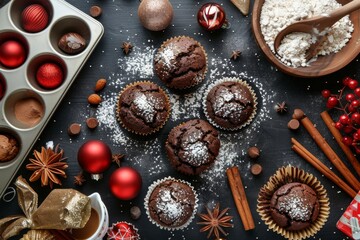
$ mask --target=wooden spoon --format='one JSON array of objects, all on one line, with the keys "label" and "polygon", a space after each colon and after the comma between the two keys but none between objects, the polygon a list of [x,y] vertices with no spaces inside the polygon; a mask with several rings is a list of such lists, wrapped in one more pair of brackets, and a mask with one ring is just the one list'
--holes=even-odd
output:
[{"label": "wooden spoon", "polygon": [[318,48],[321,43],[326,39],[327,30],[335,23],[343,17],[356,10],[360,9],[360,0],[353,0],[347,4],[335,10],[328,14],[324,14],[299,21],[288,26],[279,32],[276,37],[274,41],[274,48],[277,53],[277,51],[283,38],[287,35],[293,32],[302,32],[311,34],[316,37],[316,41],[310,45],[310,46],[305,57],[308,61],[317,54],[319,50]]}]

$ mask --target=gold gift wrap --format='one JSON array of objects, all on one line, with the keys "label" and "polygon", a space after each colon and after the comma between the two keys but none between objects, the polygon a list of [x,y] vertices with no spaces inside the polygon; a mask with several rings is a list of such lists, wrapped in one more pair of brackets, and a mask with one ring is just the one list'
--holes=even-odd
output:
[{"label": "gold gift wrap", "polygon": [[20,231],[27,228],[34,229],[52,229],[63,230],[69,228],[80,228],[84,227],[90,217],[91,211],[91,203],[89,197],[73,189],[53,189],[38,208],[38,195],[28,184],[25,179],[19,176],[15,184],[17,188],[18,200],[19,205],[23,211],[24,215],[9,216],[0,220],[0,234],[3,239],[7,239],[15,235],[19,234]]}]

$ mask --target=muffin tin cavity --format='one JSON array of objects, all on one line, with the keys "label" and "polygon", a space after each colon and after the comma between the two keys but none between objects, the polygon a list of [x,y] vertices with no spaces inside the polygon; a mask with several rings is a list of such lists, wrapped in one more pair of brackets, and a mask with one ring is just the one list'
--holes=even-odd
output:
[{"label": "muffin tin cavity", "polygon": [[29,53],[29,46],[27,40],[20,34],[16,32],[12,31],[7,31],[1,32],[0,28],[0,70],[2,69],[6,70],[10,70],[18,68],[23,65],[27,58]]},{"label": "muffin tin cavity", "polygon": [[[87,48],[89,43],[91,39],[91,32],[88,24],[81,19],[77,17],[73,16],[68,16],[70,17],[63,18],[59,20],[55,23],[51,29],[50,34],[50,39],[51,45],[57,53],[67,56],[76,55],[82,53]],[[71,49],[67,46],[65,51],[59,47],[59,40],[67,34],[73,34],[73,41],[75,37],[81,36],[85,42],[85,46],[81,47],[75,46]]]},{"label": "muffin tin cavity", "polygon": [[[30,33],[35,33],[40,32],[46,29],[50,24],[52,20],[54,13],[53,4],[52,6],[51,1],[45,0],[13,0],[10,6],[9,12],[9,16],[10,16],[12,22],[18,30],[23,31]],[[33,29],[37,31],[29,31],[25,29],[24,30],[23,23],[23,15],[22,17],[23,11],[29,6],[34,4],[37,4],[41,6],[46,10],[47,16],[47,22],[46,27],[38,31],[35,29]],[[36,28],[36,23],[32,25]],[[30,13],[29,17],[30,19],[32,15]],[[36,15],[36,12],[32,14]]]},{"label": "muffin tin cavity", "polygon": [[28,82],[34,89],[43,93],[50,93],[54,90],[59,89],[63,85],[68,74],[67,67],[64,61],[60,58],[52,54],[48,53],[45,53],[33,58],[28,65],[26,74]]},{"label": "muffin tin cavity", "polygon": [[6,92],[6,81],[4,76],[0,73],[0,101],[2,100]]},{"label": "muffin tin cavity", "polygon": [[44,116],[45,112],[45,105],[44,101],[40,95],[33,91],[28,89],[20,89],[12,93],[11,93],[5,101],[3,112],[5,113],[5,119],[15,128],[21,130],[25,130],[30,129],[36,126],[40,123]]},{"label": "muffin tin cavity", "polygon": [[19,135],[14,131],[10,129],[3,126],[0,126],[0,169],[5,168],[10,165],[14,163],[14,162],[18,157],[19,154],[21,150],[21,141]]}]

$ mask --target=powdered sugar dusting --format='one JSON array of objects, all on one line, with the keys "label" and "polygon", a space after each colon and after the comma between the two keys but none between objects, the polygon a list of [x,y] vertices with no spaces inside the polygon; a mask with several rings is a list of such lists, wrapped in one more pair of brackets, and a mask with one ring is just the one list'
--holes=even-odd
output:
[{"label": "powdered sugar dusting", "polygon": [[312,212],[312,205],[306,202],[308,201],[302,197],[300,197],[295,194],[290,194],[285,196],[284,196],[280,202],[279,200],[279,211],[282,212],[286,212],[289,216],[291,219],[299,221],[307,221],[310,219]]},{"label": "powdered sugar dusting", "polygon": [[134,97],[134,101],[133,102],[135,106],[135,107],[139,112],[141,116],[142,117],[143,117],[147,124],[153,122],[154,117],[156,113],[155,109],[155,105],[159,105],[155,103],[158,101],[154,98],[150,96],[149,95],[149,100],[148,97],[143,93],[136,93]]},{"label": "powdered sugar dusting", "polygon": [[[181,201],[177,201],[177,199],[174,199],[172,195],[172,191],[169,189],[160,189],[158,198],[156,201],[156,207],[167,217],[173,221],[175,221],[181,217],[184,212],[184,207]],[[177,189],[181,192],[178,194],[183,195],[183,193],[181,193],[182,189]]]},{"label": "powdered sugar dusting", "polygon": [[[227,184],[225,172],[227,168],[235,165],[239,166],[242,173],[242,178],[253,178],[249,171],[249,164],[244,164],[244,158],[245,152],[241,149],[246,149],[258,134],[262,123],[270,119],[270,112],[273,108],[275,94],[267,82],[262,82],[258,79],[248,75],[246,72],[238,72],[233,64],[229,59],[220,57],[213,57],[209,59],[208,76],[202,84],[197,89],[190,93],[182,94],[175,94],[165,90],[170,98],[171,108],[171,116],[167,124],[176,125],[180,122],[195,118],[204,118],[202,106],[203,95],[208,86],[214,83],[218,80],[224,77],[236,77],[246,81],[255,91],[258,98],[258,107],[256,116],[249,126],[235,132],[227,132],[219,131],[219,135],[221,143],[220,152],[214,164],[207,170],[200,175],[200,186],[198,180],[197,184],[200,192],[211,192],[215,195],[218,195],[218,190]],[[120,71],[117,73],[111,73],[108,79],[107,94],[102,95],[103,101],[99,106],[97,110],[96,115],[100,123],[99,127],[105,132],[110,140],[121,149],[128,153],[126,159],[134,165],[140,166],[148,175],[157,176],[165,171],[166,168],[170,167],[163,148],[164,142],[159,140],[159,134],[152,139],[147,141],[140,141],[127,134],[126,130],[122,129],[116,119],[115,113],[117,97],[120,89],[130,82],[137,81],[139,77],[142,78],[153,79],[153,72],[147,71],[143,72],[142,69],[153,69],[153,47],[147,47],[143,49],[136,48],[131,57],[126,57],[118,60]],[[144,65],[139,64],[141,58],[147,58],[142,60]],[[127,69],[129,65],[132,69],[129,73]]]}]

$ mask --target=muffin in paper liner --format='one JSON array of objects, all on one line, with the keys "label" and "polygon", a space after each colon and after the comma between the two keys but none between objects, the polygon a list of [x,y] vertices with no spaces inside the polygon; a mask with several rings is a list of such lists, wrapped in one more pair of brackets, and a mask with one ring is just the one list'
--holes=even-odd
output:
[{"label": "muffin in paper liner", "polygon": [[[154,58],[154,69],[155,73],[164,84],[168,87],[173,89],[177,89],[181,90],[190,88],[198,85],[202,82],[203,82],[206,76],[208,69],[208,57],[206,52],[203,46],[198,41],[191,37],[182,35],[170,38],[166,40],[162,43],[160,47],[157,51]],[[156,63],[160,57],[164,58],[165,60],[164,64],[169,68],[173,65],[175,65],[170,61],[177,61],[174,51],[166,49],[169,48],[169,44],[173,41],[181,38],[185,38],[190,39],[198,44],[205,56],[205,68],[203,71],[199,71],[195,78],[195,81],[191,84],[186,84],[188,85],[182,87],[174,86],[173,86],[164,80],[162,76],[158,76],[160,75],[157,70]],[[164,70],[164,67],[160,69]]]},{"label": "muffin in paper liner", "polygon": [[[192,221],[194,218],[197,211],[198,205],[198,196],[192,185],[188,182],[178,179],[176,179],[170,176],[165,178],[158,180],[154,182],[149,186],[148,191],[145,197],[144,201],[144,205],[149,221],[159,227],[160,229],[169,230],[167,231],[180,230],[186,228]],[[195,200],[191,216],[189,217],[185,223],[179,226],[169,227],[171,226],[166,226],[162,225],[154,220],[151,216],[149,208],[149,204],[150,198],[153,192],[156,188],[158,186],[161,184],[167,182],[165,181],[170,181],[179,182],[185,184],[190,187],[194,195]]]},{"label": "muffin in paper liner", "polygon": [[[204,93],[203,102],[203,110],[206,117],[209,122],[214,126],[218,128],[223,130],[234,131],[238,130],[250,124],[253,120],[256,115],[257,111],[257,97],[254,91],[250,85],[245,81],[235,77],[225,77],[208,86]],[[234,82],[239,83],[249,90],[249,92],[252,98],[252,110],[250,115],[246,116],[247,119],[237,125],[233,124],[232,123],[233,127],[228,127],[222,126],[213,118],[209,114],[207,106],[207,102],[208,96],[211,90],[215,87],[221,84],[225,84],[229,82]],[[228,102],[231,100],[235,100],[236,103],[240,100],[235,98],[240,98],[231,93],[225,96],[231,99],[223,99],[225,104],[221,104],[220,110],[226,112],[223,114],[231,114],[235,111],[231,111],[235,104]],[[236,119],[240,119],[240,117],[236,116]],[[242,108],[239,114],[241,115]]]},{"label": "muffin in paper liner", "polygon": [[[262,219],[268,227],[268,228],[281,235],[287,239],[298,240],[309,238],[318,232],[326,222],[330,214],[329,199],[326,190],[317,178],[301,169],[289,165],[278,169],[274,175],[270,177],[269,181],[261,188],[258,197],[257,211]],[[312,188],[316,192],[320,206],[319,209],[319,213],[317,219],[311,225],[304,229],[296,231],[290,231],[278,226],[276,222],[272,218],[270,210],[270,201],[275,191],[280,187],[293,182],[297,182],[305,184]]]},{"label": "muffin in paper liner", "polygon": [[[116,109],[116,114],[118,122],[120,123],[122,127],[133,133],[144,136],[152,134],[160,130],[166,123],[169,118],[171,110],[171,107],[169,98],[167,93],[160,87],[156,84],[150,81],[138,81],[129,84],[123,88],[118,97]],[[166,118],[162,121],[160,125],[154,128],[152,128],[146,124],[143,119],[142,121],[147,128],[148,126],[148,129],[143,130],[143,132],[132,129],[128,126],[124,122],[121,116],[121,109],[122,107],[120,101],[121,95],[126,91],[139,85],[139,84],[143,84],[154,85],[159,88],[159,93],[163,94],[165,96],[165,100]],[[144,114],[147,114],[148,108],[149,106],[144,106]],[[150,106],[151,107],[157,108],[156,107],[156,106]],[[147,99],[144,101],[148,101]],[[155,103],[152,104],[156,104],[156,101]],[[140,118],[142,117],[137,117]]]},{"label": "muffin in paper liner", "polygon": [[125,221],[118,221],[120,222],[113,223],[111,227],[108,228],[107,235],[107,240],[139,240],[141,239],[137,228],[132,224]]},{"label": "muffin in paper liner", "polygon": [[[174,127],[172,129],[169,134],[165,143],[165,148],[168,160],[174,169],[181,173],[189,176],[200,175],[204,171],[210,168],[214,163],[217,159],[220,149],[221,142],[219,138],[218,131],[210,124],[206,120],[200,119],[195,118],[181,123]],[[200,122],[195,126],[198,129],[200,129],[199,125],[206,122],[206,126],[203,125],[201,129],[205,128],[203,134],[199,136],[198,132],[194,132],[193,131],[194,135],[188,134],[190,131],[185,132],[184,135],[186,134],[190,140],[184,141],[177,135],[172,132],[181,129],[183,125],[198,121]],[[206,141],[207,158],[200,154],[198,154],[193,161],[198,162],[196,159],[202,159],[198,165],[189,163],[191,154],[184,155],[186,152],[190,152],[194,151],[197,153],[203,152],[198,144],[201,141]],[[177,137],[175,141],[177,142],[181,142],[182,148],[188,148],[189,150],[180,154],[177,147],[173,147],[169,140],[169,139],[172,134]],[[197,141],[197,137],[202,139]],[[175,148],[177,152],[172,152]],[[183,147],[184,144],[187,147]]]},{"label": "muffin in paper liner", "polygon": [[20,238],[20,240],[55,240],[55,237],[47,230],[30,230]]}]

